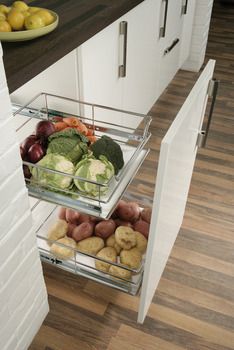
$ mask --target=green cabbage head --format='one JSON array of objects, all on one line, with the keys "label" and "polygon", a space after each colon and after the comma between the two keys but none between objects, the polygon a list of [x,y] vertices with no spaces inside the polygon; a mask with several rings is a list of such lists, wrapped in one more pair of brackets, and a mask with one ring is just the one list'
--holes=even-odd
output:
[{"label": "green cabbage head", "polygon": [[[67,189],[71,185],[73,178],[69,177],[55,173],[49,172],[39,168],[34,167],[31,172],[33,179],[37,181],[41,185],[46,186],[50,186],[54,187],[58,189]],[[43,167],[72,175],[74,174],[74,166],[72,162],[67,159],[63,156],[56,154],[51,153],[44,156],[37,164]]]}]

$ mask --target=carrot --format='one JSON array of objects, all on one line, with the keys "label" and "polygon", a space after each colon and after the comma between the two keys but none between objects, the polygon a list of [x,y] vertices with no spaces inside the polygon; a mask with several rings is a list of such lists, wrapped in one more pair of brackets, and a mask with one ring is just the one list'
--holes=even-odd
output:
[{"label": "carrot", "polygon": [[80,122],[80,120],[76,117],[65,117],[67,118],[63,118],[63,122],[67,124],[67,126],[71,127],[75,127],[79,126]]},{"label": "carrot", "polygon": [[69,126],[65,123],[63,122],[58,122],[54,124],[55,128],[56,131],[60,131],[65,129]]},{"label": "carrot", "polygon": [[86,126],[81,122],[80,123],[76,128],[77,130],[86,136],[88,134],[88,130]]},{"label": "carrot", "polygon": [[91,144],[97,141],[97,137],[95,136],[87,136],[87,137],[89,140]]}]

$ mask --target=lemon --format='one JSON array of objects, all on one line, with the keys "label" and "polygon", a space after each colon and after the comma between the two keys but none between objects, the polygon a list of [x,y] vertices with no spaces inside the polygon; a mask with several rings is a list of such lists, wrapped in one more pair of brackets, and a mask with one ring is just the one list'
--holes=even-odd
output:
[{"label": "lemon", "polygon": [[24,18],[29,17],[27,16],[31,16],[30,15],[29,11],[22,11],[22,13],[24,16]]},{"label": "lemon", "polygon": [[47,25],[51,24],[54,20],[54,18],[50,11],[46,9],[41,9],[37,12],[35,13],[38,15],[44,20],[45,24],[46,25]]},{"label": "lemon", "polygon": [[6,5],[0,4],[0,12],[6,14],[10,11],[10,7],[9,9]]},{"label": "lemon", "polygon": [[11,28],[10,24],[6,21],[3,20],[2,22],[0,19],[0,32],[11,32],[12,29]]},{"label": "lemon", "polygon": [[28,9],[28,5],[23,1],[15,1],[12,5],[12,7],[20,11],[26,11]]},{"label": "lemon", "polygon": [[0,12],[0,21],[5,20],[6,20],[6,17],[4,13]]},{"label": "lemon", "polygon": [[24,17],[23,13],[16,9],[12,9],[9,13],[7,17],[7,20],[10,25],[11,26],[13,30],[22,30],[24,26],[25,17]]},{"label": "lemon", "polygon": [[32,14],[40,10],[40,8],[38,7],[29,7],[28,11],[29,11],[30,14]]},{"label": "lemon", "polygon": [[25,28],[28,30],[40,28],[45,26],[45,23],[42,18],[35,13],[36,14],[29,15],[31,16],[26,17],[25,22]]}]

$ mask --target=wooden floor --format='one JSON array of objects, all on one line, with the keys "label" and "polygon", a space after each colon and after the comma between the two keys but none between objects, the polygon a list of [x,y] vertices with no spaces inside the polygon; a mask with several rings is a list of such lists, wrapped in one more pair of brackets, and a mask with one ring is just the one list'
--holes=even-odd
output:
[{"label": "wooden floor", "polygon": [[[49,295],[50,312],[29,350],[89,350],[93,349],[104,350],[223,350],[234,349],[234,205],[234,24],[234,8],[221,8],[217,0],[213,12],[206,60],[211,57],[217,60],[215,77],[222,81],[216,106],[207,148],[199,150],[182,228],[173,250],[144,324],[139,326],[136,322],[138,302],[138,298],[121,293],[82,278],[78,278],[49,266],[44,266],[44,273]],[[152,110],[153,120],[152,130],[153,134],[150,144],[153,149],[134,185],[138,187],[139,193],[150,195],[155,174],[154,170],[149,171],[155,159],[158,158],[160,141],[198,76],[196,73],[180,71]]]}]

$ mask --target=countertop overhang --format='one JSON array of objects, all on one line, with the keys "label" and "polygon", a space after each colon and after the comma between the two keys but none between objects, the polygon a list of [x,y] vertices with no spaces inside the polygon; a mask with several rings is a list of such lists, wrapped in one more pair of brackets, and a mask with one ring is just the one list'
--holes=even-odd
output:
[{"label": "countertop overhang", "polygon": [[10,43],[2,42],[4,65],[8,84],[9,92],[11,93],[40,73],[57,61],[76,48],[139,4],[145,0],[68,0],[64,1],[58,0],[47,0],[46,5],[41,1],[27,1],[32,6],[43,6],[56,12],[59,16],[59,26],[52,32],[46,36],[29,41],[21,42],[12,42]]}]

